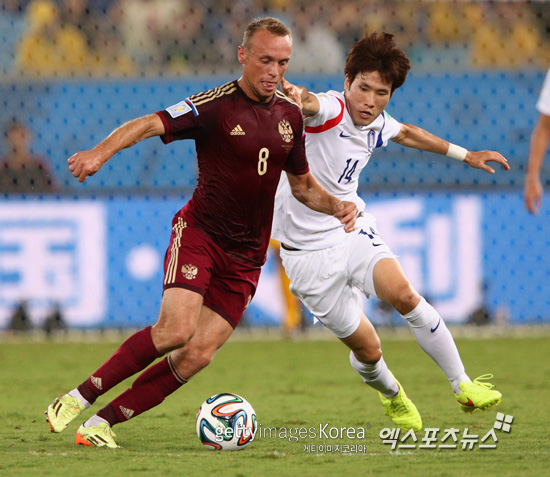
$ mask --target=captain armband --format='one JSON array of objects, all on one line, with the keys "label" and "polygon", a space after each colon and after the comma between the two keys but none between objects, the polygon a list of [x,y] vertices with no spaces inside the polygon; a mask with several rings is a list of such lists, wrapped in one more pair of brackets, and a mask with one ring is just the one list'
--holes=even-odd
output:
[{"label": "captain armband", "polygon": [[465,159],[468,152],[468,150],[460,146],[450,143],[449,146],[446,156],[462,161]]}]

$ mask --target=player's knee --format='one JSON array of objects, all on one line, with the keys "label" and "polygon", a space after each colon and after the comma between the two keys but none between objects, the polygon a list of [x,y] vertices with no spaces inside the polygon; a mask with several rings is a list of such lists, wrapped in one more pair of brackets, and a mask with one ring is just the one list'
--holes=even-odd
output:
[{"label": "player's knee", "polygon": [[152,330],[152,336],[155,346],[160,352],[165,353],[182,347],[193,337],[194,330],[186,328],[168,328],[155,325]]},{"label": "player's knee", "polygon": [[418,292],[407,282],[403,282],[395,287],[390,297],[390,303],[399,313],[403,315],[408,313],[413,310],[418,303],[420,298]]},{"label": "player's knee", "polygon": [[190,344],[183,349],[183,360],[193,367],[194,373],[198,372],[206,367],[212,362],[215,352],[208,349],[202,348],[197,346],[193,346],[191,342]]},{"label": "player's knee", "polygon": [[174,332],[169,339],[169,343],[170,342],[173,349],[179,348],[185,345],[193,336],[193,331],[186,329],[182,329]]},{"label": "player's knee", "polygon": [[354,351],[353,352],[358,361],[365,364],[373,365],[377,363],[382,357],[382,353],[381,349],[378,345],[377,347],[362,348]]},{"label": "player's knee", "polygon": [[200,367],[200,369],[204,369],[205,368],[212,362],[214,355],[214,353],[203,351],[202,353],[198,354],[197,361],[197,367]]}]

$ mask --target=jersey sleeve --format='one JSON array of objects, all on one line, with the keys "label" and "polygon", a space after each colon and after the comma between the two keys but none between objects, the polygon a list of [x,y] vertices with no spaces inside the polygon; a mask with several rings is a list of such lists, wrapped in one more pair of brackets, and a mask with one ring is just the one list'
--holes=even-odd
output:
[{"label": "jersey sleeve", "polygon": [[176,140],[189,139],[196,139],[210,130],[214,127],[219,116],[220,103],[216,101],[209,101],[198,106],[194,104],[193,97],[191,97],[156,113],[161,119],[165,128],[165,134],[159,137],[166,144]]},{"label": "jersey sleeve", "polygon": [[318,99],[320,108],[318,113],[305,119],[306,128],[322,127],[324,125],[333,121],[338,121],[338,124],[343,116],[344,108],[344,103],[337,97],[329,92],[330,93],[311,93]]},{"label": "jersey sleeve", "polygon": [[306,155],[305,146],[305,137],[304,124],[301,113],[298,109],[297,111],[296,118],[293,122],[293,125],[296,135],[292,149],[286,161],[283,169],[287,172],[297,175],[305,174],[309,171],[309,167]]},{"label": "jersey sleeve", "polygon": [[536,105],[537,110],[542,114],[550,116],[550,70],[548,70],[539,98]]},{"label": "jersey sleeve", "polygon": [[392,117],[385,111],[382,114],[384,122],[377,141],[376,147],[386,147],[389,140],[395,137],[400,133],[402,124],[396,120]]}]

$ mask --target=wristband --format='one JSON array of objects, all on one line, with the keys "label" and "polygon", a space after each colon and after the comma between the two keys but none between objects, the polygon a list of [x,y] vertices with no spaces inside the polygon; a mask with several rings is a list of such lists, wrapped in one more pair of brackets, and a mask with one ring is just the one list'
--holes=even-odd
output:
[{"label": "wristband", "polygon": [[468,152],[468,150],[460,146],[450,143],[449,142],[449,147],[446,156],[462,161],[465,159]]}]

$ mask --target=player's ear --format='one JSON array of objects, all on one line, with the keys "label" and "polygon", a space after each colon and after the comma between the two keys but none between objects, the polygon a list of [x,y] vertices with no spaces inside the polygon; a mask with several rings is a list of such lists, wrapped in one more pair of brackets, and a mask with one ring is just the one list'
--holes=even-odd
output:
[{"label": "player's ear", "polygon": [[347,74],[345,75],[344,90],[349,91],[350,86],[351,84],[349,80],[349,76]]},{"label": "player's ear", "polygon": [[243,46],[239,46],[238,49],[238,59],[239,63],[244,64],[246,61],[246,51]]}]

